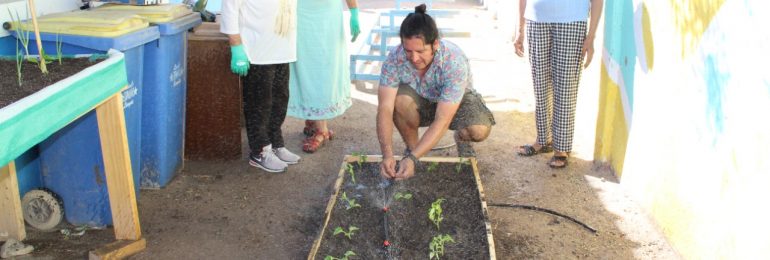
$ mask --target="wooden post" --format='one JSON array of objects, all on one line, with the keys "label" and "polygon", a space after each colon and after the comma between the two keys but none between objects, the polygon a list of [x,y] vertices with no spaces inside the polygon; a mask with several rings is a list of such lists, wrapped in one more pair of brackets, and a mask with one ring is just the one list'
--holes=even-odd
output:
[{"label": "wooden post", "polygon": [[123,110],[122,95],[118,93],[111,97],[105,102],[96,108],[96,112],[101,146],[105,167],[105,172],[111,208],[116,239],[121,240],[137,240],[141,239],[141,233],[132,172]]},{"label": "wooden post", "polygon": [[25,239],[26,235],[23,218],[17,177],[14,163],[12,160],[9,164],[0,168],[0,241],[5,241],[11,238],[21,241]]},{"label": "wooden post", "polygon": [[36,42],[38,49],[39,59],[39,63],[41,70],[45,74],[47,74],[47,70],[44,56],[44,52],[40,36],[39,29],[36,17],[37,15],[34,0],[28,0],[28,2],[31,14],[33,25],[33,30],[35,34],[36,38]]},{"label": "wooden post", "polygon": [[146,240],[142,238],[138,240],[120,240],[109,244],[103,247],[93,251],[89,252],[89,260],[116,259],[124,259],[129,256],[133,255],[140,252],[146,248]]}]

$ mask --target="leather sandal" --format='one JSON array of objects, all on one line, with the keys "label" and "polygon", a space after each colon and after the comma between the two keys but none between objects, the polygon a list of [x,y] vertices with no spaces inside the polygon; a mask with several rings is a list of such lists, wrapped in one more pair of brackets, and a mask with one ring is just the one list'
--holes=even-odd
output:
[{"label": "leather sandal", "polygon": [[325,132],[320,131],[316,129],[313,135],[307,138],[303,141],[303,151],[307,153],[314,153],[329,140],[333,139],[334,133],[331,129]]},{"label": "leather sandal", "polygon": [[517,154],[521,156],[532,156],[541,153],[546,153],[554,151],[550,143],[545,145],[544,146],[543,144],[539,150],[535,149],[533,145],[527,144],[528,145],[519,146],[519,151],[517,151]]},{"label": "leather sandal", "polygon": [[305,120],[305,125],[303,129],[303,134],[307,137],[312,137],[315,133],[316,129],[313,120]]},{"label": "leather sandal", "polygon": [[549,167],[556,169],[558,169],[565,168],[568,164],[568,158],[567,156],[559,155],[554,155],[548,163]]}]

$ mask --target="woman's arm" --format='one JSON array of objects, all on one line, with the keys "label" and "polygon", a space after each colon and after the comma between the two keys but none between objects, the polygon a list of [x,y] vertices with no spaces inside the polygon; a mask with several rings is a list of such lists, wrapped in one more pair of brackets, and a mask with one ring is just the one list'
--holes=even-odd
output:
[{"label": "woman's arm", "polygon": [[523,47],[524,34],[526,25],[526,22],[524,16],[525,11],[526,7],[526,0],[519,0],[519,23],[514,42],[515,52],[519,57],[523,57],[524,52]]},{"label": "woman's arm", "polygon": [[357,0],[346,0],[347,5],[349,9],[356,8],[358,7]]},{"label": "woman's arm", "polygon": [[594,53],[593,42],[594,41],[597,28],[602,12],[603,4],[603,0],[591,0],[590,16],[589,27],[588,33],[585,38],[583,47],[582,52],[584,59],[584,68],[589,66],[591,62]]},{"label": "woman's arm", "polygon": [[[593,40],[594,37],[597,29],[598,23],[602,14],[603,2],[603,0],[591,0],[590,17],[589,31],[588,32],[587,38],[591,38]],[[526,0],[521,0],[524,1]]]},{"label": "woman's arm", "polygon": [[360,28],[358,14],[359,13],[357,4],[357,0],[346,0],[348,8],[349,8],[350,12],[350,32],[352,37],[351,42],[354,42],[360,33]]}]

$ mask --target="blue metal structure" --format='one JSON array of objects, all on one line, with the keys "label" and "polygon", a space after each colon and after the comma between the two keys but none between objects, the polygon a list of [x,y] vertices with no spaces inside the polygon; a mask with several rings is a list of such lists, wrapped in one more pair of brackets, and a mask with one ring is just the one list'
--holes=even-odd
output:
[{"label": "blue metal structure", "polygon": [[[380,14],[374,25],[358,49],[352,52],[350,56],[350,68],[351,80],[379,80],[379,73],[371,73],[359,72],[359,61],[369,65],[373,62],[383,62],[387,57],[388,51],[397,45],[393,44],[389,44],[389,39],[398,37],[400,27],[397,23],[397,18],[403,18],[414,11],[411,9],[401,9],[401,2],[411,2],[407,1],[396,0],[396,5],[395,9],[389,10]],[[428,13],[435,18],[452,18],[462,12],[455,10],[431,10],[432,0],[428,0],[424,2],[428,8]],[[470,32],[454,30],[450,28],[439,28],[442,37],[470,37]],[[382,24],[383,19],[388,22]]]}]

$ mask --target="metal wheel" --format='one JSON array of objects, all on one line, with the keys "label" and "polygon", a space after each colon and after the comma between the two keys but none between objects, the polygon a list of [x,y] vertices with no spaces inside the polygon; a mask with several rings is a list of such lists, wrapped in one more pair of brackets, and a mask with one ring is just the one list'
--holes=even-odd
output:
[{"label": "metal wheel", "polygon": [[52,192],[38,189],[34,189],[25,194],[21,202],[24,220],[31,226],[42,231],[51,231],[63,220],[63,208],[61,203]]}]

